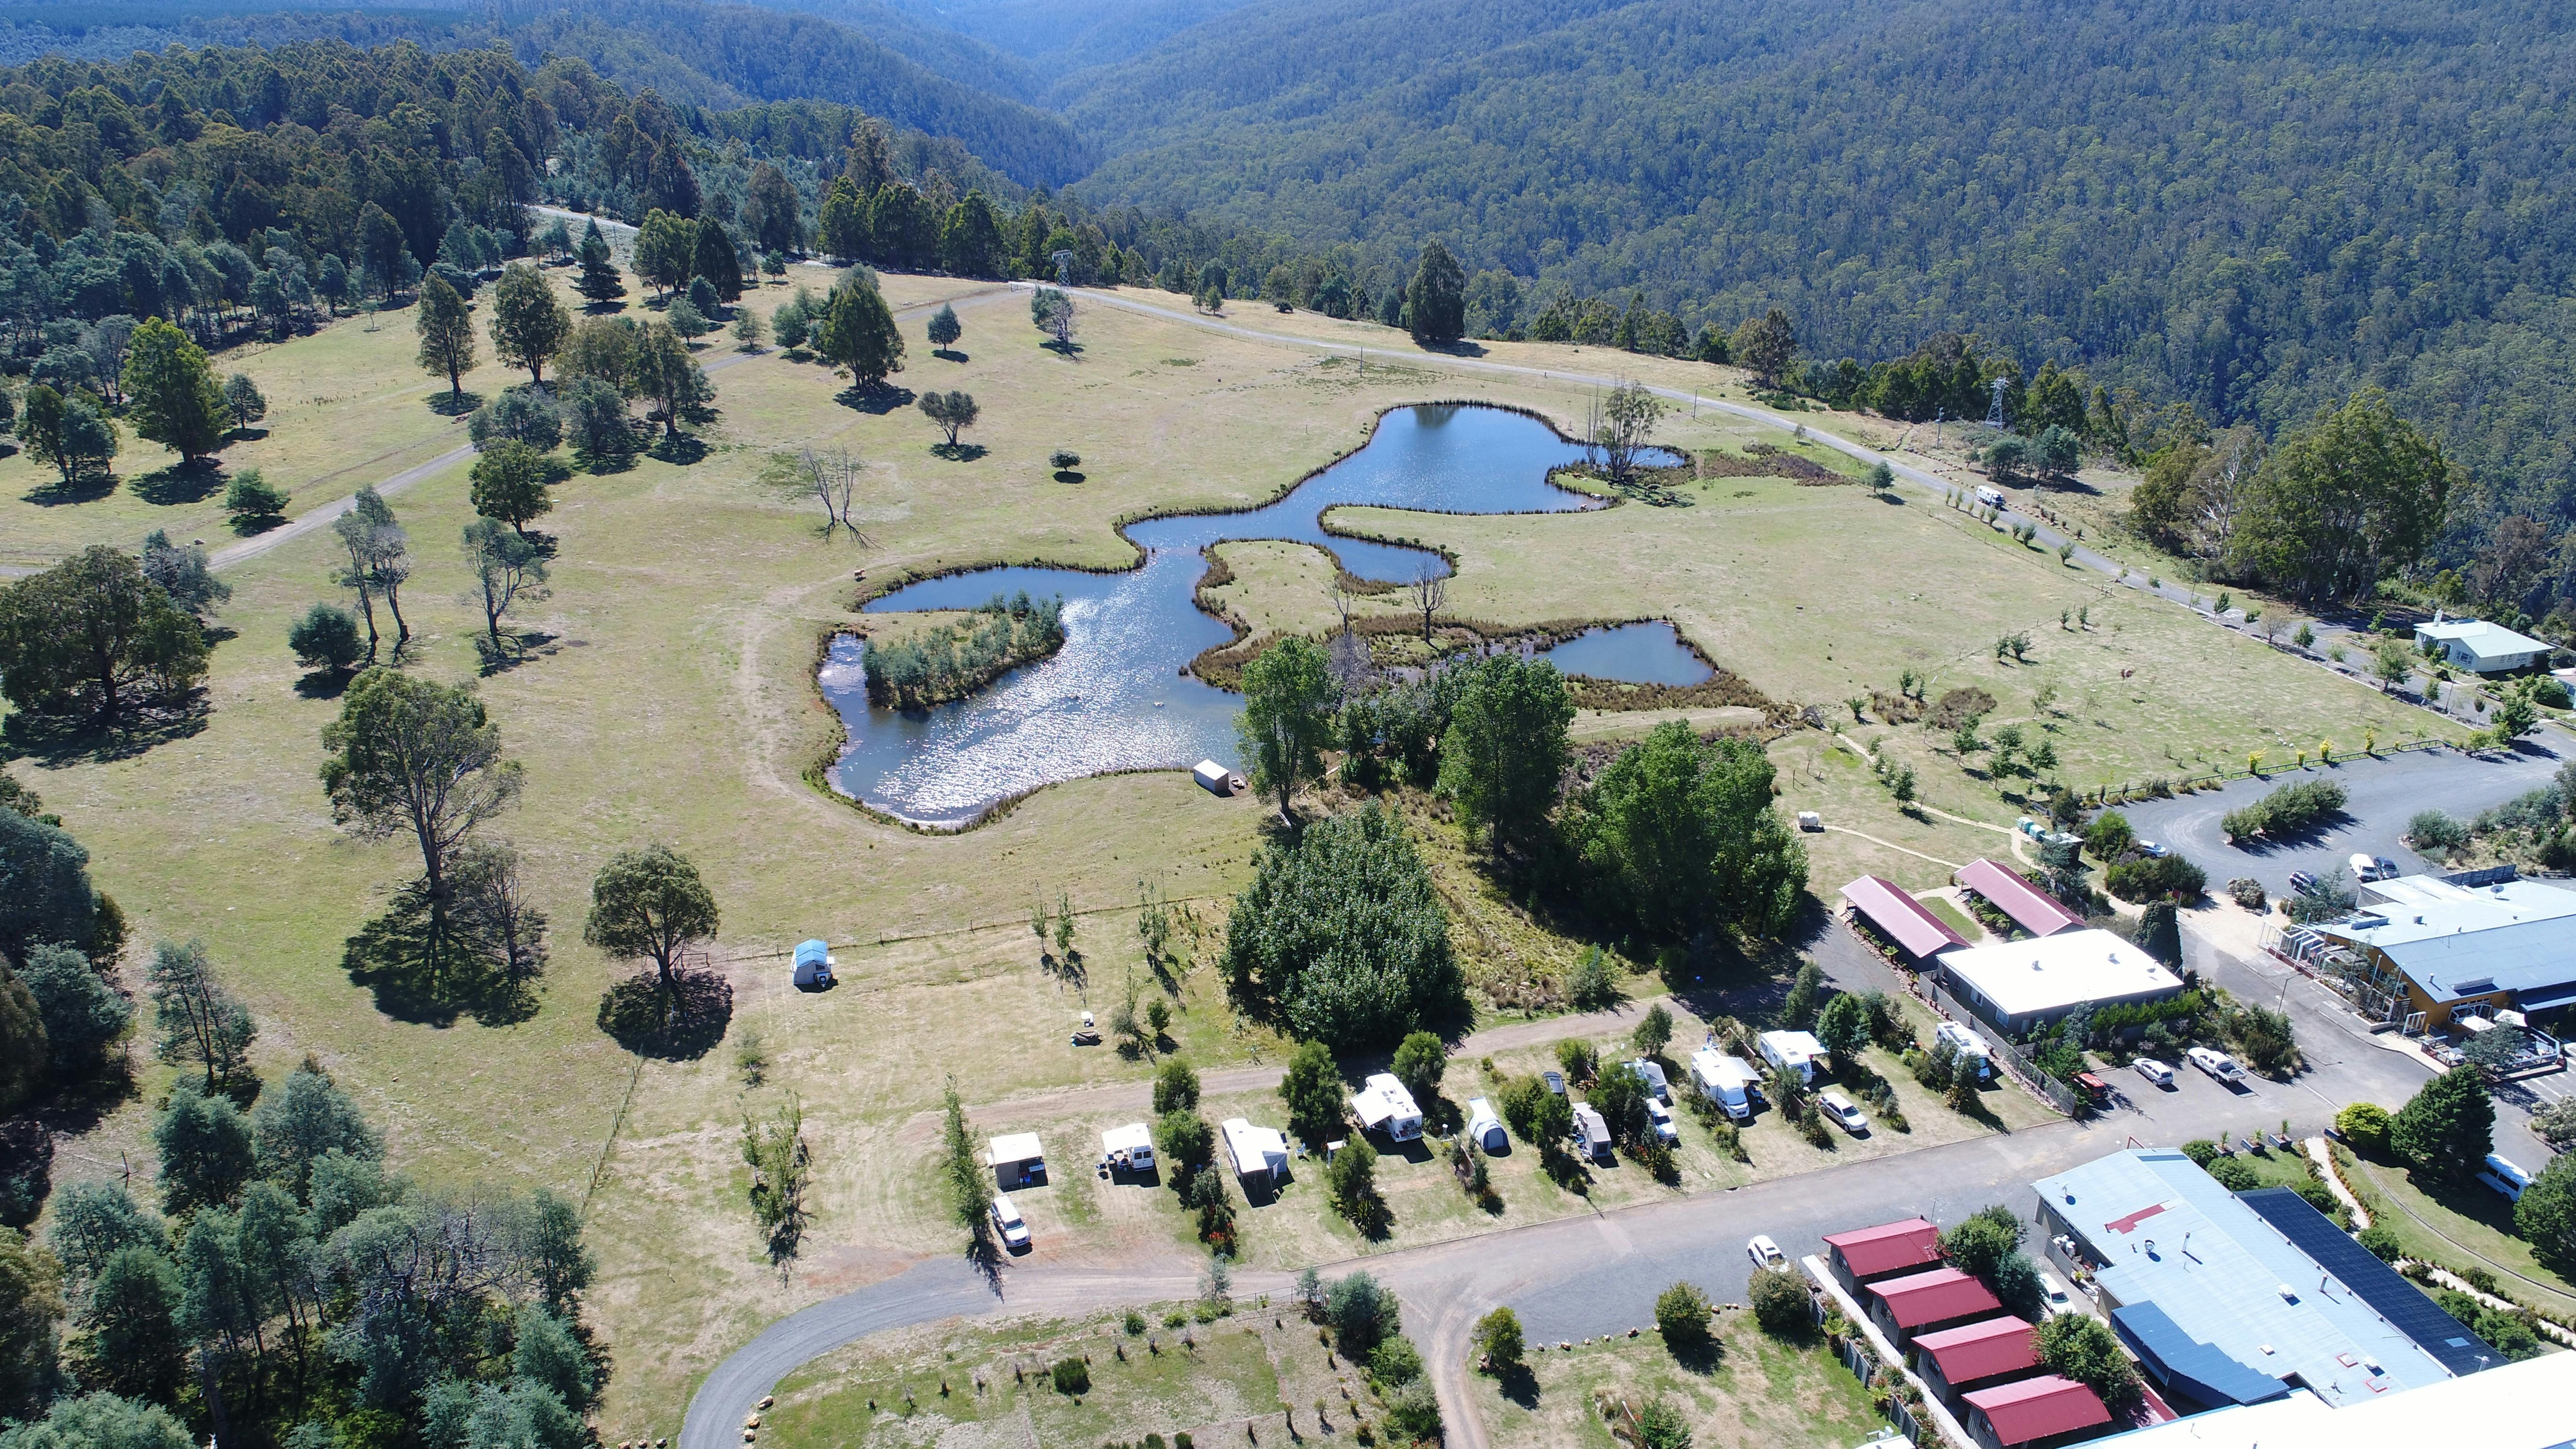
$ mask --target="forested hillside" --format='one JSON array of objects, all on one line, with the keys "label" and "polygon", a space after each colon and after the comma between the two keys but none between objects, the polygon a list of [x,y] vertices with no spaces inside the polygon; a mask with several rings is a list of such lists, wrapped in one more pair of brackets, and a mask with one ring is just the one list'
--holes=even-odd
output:
[{"label": "forested hillside", "polygon": [[2044,0],[1927,0],[1907,5],[1758,0],[1572,5],[1460,0],[1266,1],[1058,89],[1070,115],[1115,155],[1082,186],[1090,198],[1184,207],[1219,225],[1280,228],[1309,245],[1349,239],[1386,261],[1439,236],[1468,264],[1619,297],[1636,285],[1689,321],[1725,324],[1782,304],[1808,356],[1895,357],[1943,330],[1973,331],[2029,368],[2055,357],[2153,397],[2189,400],[2208,420],[2281,426],[2372,382],[2443,438],[2478,495],[2454,515],[2452,554],[2507,511],[2576,517],[2571,303],[2576,227],[2562,179],[2576,136],[2565,80],[2576,54],[2568,9],[2524,0],[2444,5],[2430,0],[2229,0],[2159,8]]}]

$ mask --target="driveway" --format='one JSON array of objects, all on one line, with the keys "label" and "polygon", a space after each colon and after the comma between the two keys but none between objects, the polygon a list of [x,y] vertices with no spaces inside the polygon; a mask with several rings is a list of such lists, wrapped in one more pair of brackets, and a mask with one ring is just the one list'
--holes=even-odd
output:
[{"label": "driveway", "polygon": [[[2548,783],[2565,759],[2576,757],[2565,735],[2547,728],[2511,751],[2466,755],[2446,750],[2351,758],[2330,767],[2276,771],[2268,778],[2233,781],[2219,790],[2122,807],[2139,836],[2172,847],[2207,871],[2213,892],[2238,876],[2256,879],[2273,895],[2288,893],[2291,872],[2305,870],[2322,876],[2356,853],[2388,857],[2408,874],[2442,869],[2407,849],[2400,839],[2414,814],[2434,808],[2464,819]],[[2223,815],[2288,784],[2330,778],[2346,786],[2345,816],[2304,837],[2277,843],[2252,842],[2248,848],[2227,844],[2219,828]]]}]

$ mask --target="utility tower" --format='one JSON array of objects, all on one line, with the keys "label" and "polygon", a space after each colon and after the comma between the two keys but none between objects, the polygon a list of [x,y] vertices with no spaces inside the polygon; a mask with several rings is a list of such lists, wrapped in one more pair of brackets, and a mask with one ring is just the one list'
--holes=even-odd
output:
[{"label": "utility tower", "polygon": [[1072,285],[1070,278],[1071,266],[1075,258],[1075,253],[1069,250],[1056,250],[1051,255],[1055,266],[1059,286],[1068,287]]},{"label": "utility tower", "polygon": [[1999,376],[1988,380],[1992,398],[1989,414],[1986,420],[1988,426],[1999,431],[2005,428],[2004,396],[2008,386],[2007,378]]}]

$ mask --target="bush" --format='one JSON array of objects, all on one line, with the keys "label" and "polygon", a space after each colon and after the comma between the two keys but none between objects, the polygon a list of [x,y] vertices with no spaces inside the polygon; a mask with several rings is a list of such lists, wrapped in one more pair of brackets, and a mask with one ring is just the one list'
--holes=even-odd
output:
[{"label": "bush", "polygon": [[1691,1449],[1693,1440],[1683,1413],[1665,1398],[1651,1398],[1636,1414],[1636,1438],[1640,1449]]},{"label": "bush", "polygon": [[1336,1209],[1365,1235],[1376,1236],[1384,1230],[1388,1213],[1373,1176],[1378,1155],[1365,1139],[1354,1136],[1333,1158],[1325,1170],[1328,1192]]},{"label": "bush", "polygon": [[1423,1376],[1424,1363],[1419,1351],[1409,1338],[1397,1333],[1381,1341],[1368,1355],[1367,1368],[1372,1383],[1382,1391],[1414,1382]]},{"label": "bush", "polygon": [[2359,1245],[2384,1261],[2394,1262],[2402,1255],[2402,1249],[2397,1235],[2384,1224],[2375,1222],[2355,1235]]},{"label": "bush", "polygon": [[1087,1393],[1091,1386],[1088,1366],[1081,1357],[1067,1357],[1056,1362],[1051,1368],[1051,1378],[1054,1389],[1061,1394],[1076,1396]]},{"label": "bush", "polygon": [[1400,1443],[1423,1443],[1437,1441],[1442,1433],[1442,1421],[1436,1395],[1428,1381],[1418,1379],[1389,1396],[1385,1403],[1385,1423],[1390,1440]]},{"label": "bush", "polygon": [[1472,1340],[1486,1361],[1487,1370],[1499,1375],[1511,1373],[1522,1365],[1524,1350],[1523,1330],[1515,1312],[1507,1306],[1496,1308],[1479,1320],[1472,1333]]},{"label": "bush", "polygon": [[1800,1273],[1784,1268],[1762,1268],[1755,1271],[1750,1279],[1749,1296],[1758,1324],[1768,1333],[1781,1338],[1804,1338],[1813,1327],[1813,1319],[1806,1283]]},{"label": "bush", "polygon": [[1163,1115],[1157,1122],[1154,1135],[1162,1166],[1173,1174],[1171,1180],[1178,1186],[1191,1174],[1212,1160],[1214,1148],[1213,1128],[1193,1109],[1176,1109]]},{"label": "bush", "polygon": [[2037,1329],[2035,1347],[2043,1365],[2052,1372],[2090,1387],[2107,1403],[2117,1407],[2136,1402],[2141,1385],[2135,1369],[2108,1325],[2086,1313],[2064,1313],[2049,1318]]},{"label": "bush", "polygon": [[2371,1154],[2382,1153],[2388,1148],[2391,1118],[2387,1110],[2375,1103],[2365,1101],[2348,1104],[2336,1116],[2336,1127],[2341,1136],[2358,1151]]},{"label": "bush", "polygon": [[2221,1156],[2217,1143],[2209,1139],[2191,1139],[2182,1144],[2179,1150],[2196,1165],[2206,1170]]},{"label": "bush", "polygon": [[1256,860],[1256,878],[1236,899],[1229,916],[1224,966],[1234,1001],[1274,1005],[1293,1034],[1344,1049],[1385,1045],[1464,1010],[1464,983],[1449,940],[1448,917],[1421,857],[1394,816],[1373,807],[1315,822],[1295,842],[1263,847]]},{"label": "bush", "polygon": [[2205,1169],[2213,1180],[2231,1192],[2243,1192],[2261,1186],[2261,1180],[2252,1167],[2240,1159],[2231,1156],[2218,1158],[2207,1164]]},{"label": "bush", "polygon": [[288,642],[297,659],[309,669],[346,672],[366,653],[356,620],[345,609],[326,603],[316,603],[291,627]]},{"label": "bush", "polygon": [[2283,786],[2258,801],[2223,815],[2222,831],[2233,840],[2243,840],[2259,834],[2274,838],[2296,835],[2340,814],[2346,803],[2346,790],[2338,781],[2318,780]]},{"label": "bush", "polygon": [[1693,1283],[1675,1282],[1657,1298],[1655,1305],[1656,1326],[1668,1349],[1677,1355],[1695,1353],[1705,1348],[1712,1339],[1710,1320],[1713,1308],[1708,1296]]},{"label": "bush", "polygon": [[2238,878],[2228,881],[2229,896],[2242,908],[2254,911],[2261,911],[2268,901],[2265,889],[2259,881],[2251,878]]},{"label": "bush", "polygon": [[1394,1295],[1363,1270],[1334,1281],[1324,1296],[1323,1317],[1334,1333],[1335,1344],[1345,1358],[1363,1362],[1378,1343],[1400,1331],[1400,1312]]},{"label": "bush", "polygon": [[1561,1070],[1569,1082],[1579,1084],[1593,1080],[1598,1070],[1598,1051],[1591,1043],[1576,1039],[1564,1039],[1555,1045],[1555,1056]]},{"label": "bush", "polygon": [[280,522],[290,501],[288,493],[265,481],[260,469],[246,469],[232,478],[225,489],[224,505],[237,531],[255,532]]},{"label": "bush", "polygon": [[2417,813],[2409,820],[2406,836],[2415,849],[2426,854],[2445,853],[2465,848],[2471,842],[2471,829],[2467,823],[2459,820],[2438,809],[2429,809]]},{"label": "bush", "polygon": [[1565,988],[1569,1003],[1579,1009],[1588,1011],[1604,1009],[1616,1003],[1619,994],[1614,972],[1608,955],[1596,945],[1587,947],[1567,977]]},{"label": "bush", "polygon": [[2141,857],[2112,865],[2105,873],[2104,884],[2110,894],[2133,905],[2161,899],[2184,905],[2197,900],[2206,887],[2206,872],[2177,853],[2159,857]]}]

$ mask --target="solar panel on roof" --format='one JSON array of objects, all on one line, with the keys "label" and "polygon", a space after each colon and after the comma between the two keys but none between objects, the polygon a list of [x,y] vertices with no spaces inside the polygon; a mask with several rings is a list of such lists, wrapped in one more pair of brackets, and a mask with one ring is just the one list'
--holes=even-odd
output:
[{"label": "solar panel on roof", "polygon": [[2470,1374],[2503,1361],[2501,1355],[2377,1257],[2367,1251],[2290,1188],[2269,1188],[2239,1193],[2240,1200],[2429,1355],[2456,1375]]}]

